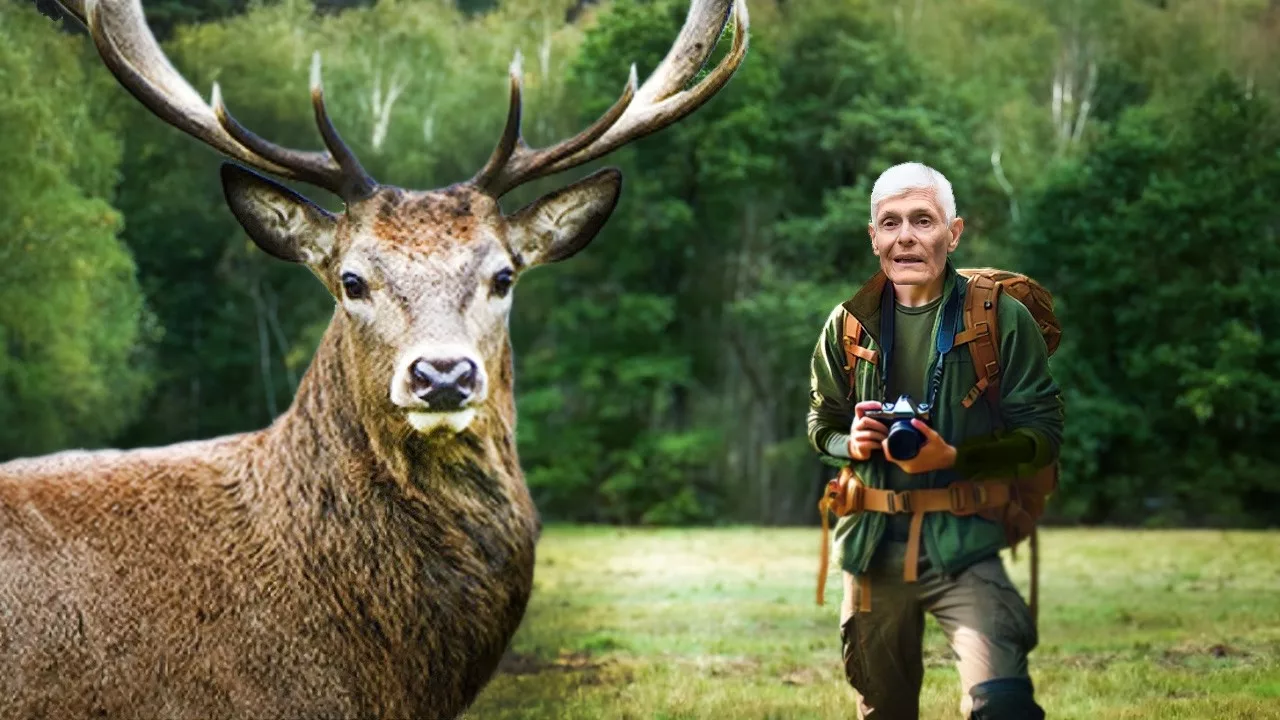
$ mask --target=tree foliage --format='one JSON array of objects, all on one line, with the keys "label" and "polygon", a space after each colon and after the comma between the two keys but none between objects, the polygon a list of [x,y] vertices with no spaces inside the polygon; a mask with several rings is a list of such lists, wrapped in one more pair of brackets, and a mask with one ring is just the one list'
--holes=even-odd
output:
[{"label": "tree foliage", "polygon": [[[1050,508],[1056,518],[1094,521],[1275,522],[1264,502],[1278,461],[1266,440],[1275,421],[1275,226],[1267,203],[1277,192],[1280,7],[1265,1],[1044,0],[751,0],[751,52],[728,88],[689,118],[610,156],[627,178],[616,214],[586,252],[521,280],[513,315],[521,460],[547,518],[646,523],[809,521],[826,474],[804,439],[808,358],[822,320],[876,268],[865,236],[870,184],[889,164],[918,158],[943,170],[953,183],[966,228],[956,262],[1024,270],[1050,286],[1068,326],[1053,369],[1069,400],[1063,491]],[[28,454],[79,444],[151,445],[261,427],[285,409],[335,305],[306,270],[266,257],[247,240],[224,206],[214,152],[152,117],[111,81],[82,37],[65,38],[23,2],[0,5],[6,170],[0,253],[0,455]],[[643,79],[665,54],[688,9],[687,0],[215,0],[179,4],[145,3],[176,65],[204,92],[217,80],[232,112],[255,132],[287,146],[317,148],[306,83],[313,51],[322,49],[326,97],[337,126],[377,179],[410,188],[441,187],[470,177],[488,157],[506,118],[507,66],[518,49],[525,60],[525,139],[539,147],[576,133],[616,99],[633,61]],[[520,188],[503,202],[509,210],[588,173],[587,167]],[[337,200],[301,189],[331,209]]]},{"label": "tree foliage", "polygon": [[84,73],[76,40],[49,32],[50,22],[23,7],[0,3],[0,80],[8,99],[0,102],[0,124],[6,139],[0,146],[0,270],[0,441],[0,457],[47,452],[70,446],[101,444],[114,438],[135,418],[149,381],[141,352],[150,327],[130,254],[118,239],[123,217],[109,204],[120,161],[120,146],[115,125],[98,113],[104,86]]},{"label": "tree foliage", "polygon": [[1059,376],[1068,393],[1069,419],[1065,508],[1088,519],[1170,520],[1254,517],[1275,520],[1264,498],[1276,491],[1280,457],[1272,440],[1280,420],[1275,403],[1280,400],[1280,296],[1273,275],[1280,266],[1280,227],[1271,206],[1280,186],[1280,119],[1271,100],[1250,95],[1232,78],[1219,75],[1180,109],[1135,108],[1125,113],[1086,156],[1057,170],[1035,201],[1028,233],[1020,244],[1022,265],[1057,289],[1066,329]]}]

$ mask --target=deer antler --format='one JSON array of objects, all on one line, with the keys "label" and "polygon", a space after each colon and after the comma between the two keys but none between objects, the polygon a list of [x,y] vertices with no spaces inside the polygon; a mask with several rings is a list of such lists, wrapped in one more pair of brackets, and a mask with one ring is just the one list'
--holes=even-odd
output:
[{"label": "deer antler", "polygon": [[311,92],[317,123],[328,152],[301,151],[285,148],[265,140],[246,129],[230,115],[222,101],[218,84],[214,84],[209,105],[201,97],[171,64],[146,24],[140,0],[58,0],[60,5],[86,26],[106,66],[124,87],[158,117],[231,158],[262,171],[324,188],[349,201],[369,195],[377,186],[336,132],[325,107],[321,84],[319,54],[314,54],[311,71]]},{"label": "deer antler", "polygon": [[[602,156],[623,145],[661,129],[694,112],[725,85],[740,65],[747,51],[749,23],[746,0],[693,0],[685,23],[674,45],[643,86],[636,90],[636,71],[633,63],[628,82],[619,100],[592,125],[575,136],[547,148],[534,149],[527,146],[521,136],[521,58],[518,51],[510,67],[511,99],[507,122],[502,137],[485,166],[470,182],[497,198],[523,183],[580,165]],[[684,89],[709,58],[728,19],[731,1],[736,24],[733,45],[728,55],[696,87]]]}]

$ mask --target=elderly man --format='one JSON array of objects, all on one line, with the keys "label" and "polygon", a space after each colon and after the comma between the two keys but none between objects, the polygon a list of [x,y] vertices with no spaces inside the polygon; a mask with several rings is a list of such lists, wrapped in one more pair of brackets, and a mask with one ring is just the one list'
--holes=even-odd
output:
[{"label": "elderly man", "polygon": [[[962,479],[1029,473],[1056,463],[1063,421],[1061,396],[1048,371],[1046,344],[1028,308],[1003,293],[998,300],[1000,379],[998,403],[962,404],[977,378],[971,356],[954,342],[968,285],[948,260],[963,232],[950,183],[938,171],[915,162],[891,167],[875,183],[871,197],[870,240],[881,270],[849,300],[832,310],[812,356],[808,438],[818,452],[837,463],[849,465],[862,485],[870,489],[900,491],[941,488]],[[836,527],[834,544],[845,577],[840,634],[847,677],[858,695],[859,717],[894,720],[916,719],[923,673],[922,642],[925,610],[935,616],[955,651],[962,689],[961,715],[979,720],[1031,720],[1045,716],[1035,701],[1026,658],[1038,641],[1034,618],[1007,574],[998,553],[1008,543],[1003,525],[980,516],[928,511],[917,516],[869,510],[845,515]],[[907,460],[891,455],[886,425],[866,413],[903,395],[932,406],[929,422],[912,421],[924,440],[915,456]],[[863,326],[861,345],[875,362],[857,362],[851,389],[842,338],[847,313]]]}]

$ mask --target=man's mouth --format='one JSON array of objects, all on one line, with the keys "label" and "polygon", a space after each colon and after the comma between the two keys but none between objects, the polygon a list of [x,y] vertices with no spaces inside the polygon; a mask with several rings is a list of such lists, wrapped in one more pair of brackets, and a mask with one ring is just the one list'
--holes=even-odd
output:
[{"label": "man's mouth", "polygon": [[905,256],[901,257],[894,258],[895,265],[903,266],[922,265],[924,262],[923,258],[920,258],[912,256]]}]

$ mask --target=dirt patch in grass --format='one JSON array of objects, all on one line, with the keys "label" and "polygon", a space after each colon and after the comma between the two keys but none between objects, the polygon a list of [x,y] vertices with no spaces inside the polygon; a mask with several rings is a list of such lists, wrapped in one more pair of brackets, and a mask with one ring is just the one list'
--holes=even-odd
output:
[{"label": "dirt patch in grass", "polygon": [[587,652],[565,652],[550,660],[531,654],[523,654],[509,650],[503,657],[498,668],[498,673],[517,676],[534,675],[550,672],[568,673],[573,672],[598,672],[605,668],[608,663],[594,658]]},{"label": "dirt patch in grass", "polygon": [[821,682],[827,682],[829,679],[826,674],[820,673],[813,668],[799,668],[787,673],[782,676],[782,683],[786,685],[799,686],[806,686]]},{"label": "dirt patch in grass", "polygon": [[760,672],[761,663],[757,658],[742,656],[702,655],[689,658],[671,657],[668,662],[691,665],[701,673],[711,677],[753,676]]},{"label": "dirt patch in grass", "polygon": [[1163,650],[1159,656],[1159,662],[1166,665],[1182,666],[1197,665],[1205,662],[1220,661],[1243,664],[1249,664],[1254,658],[1253,653],[1222,643],[1213,644],[1185,644]]},{"label": "dirt patch in grass", "polygon": [[[1096,672],[1105,671],[1117,660],[1118,656],[1115,652],[1092,652],[1088,653],[1077,653],[1046,657],[1041,661],[1047,664],[1059,665],[1072,670]],[[1036,662],[1035,655],[1031,662]]]}]

